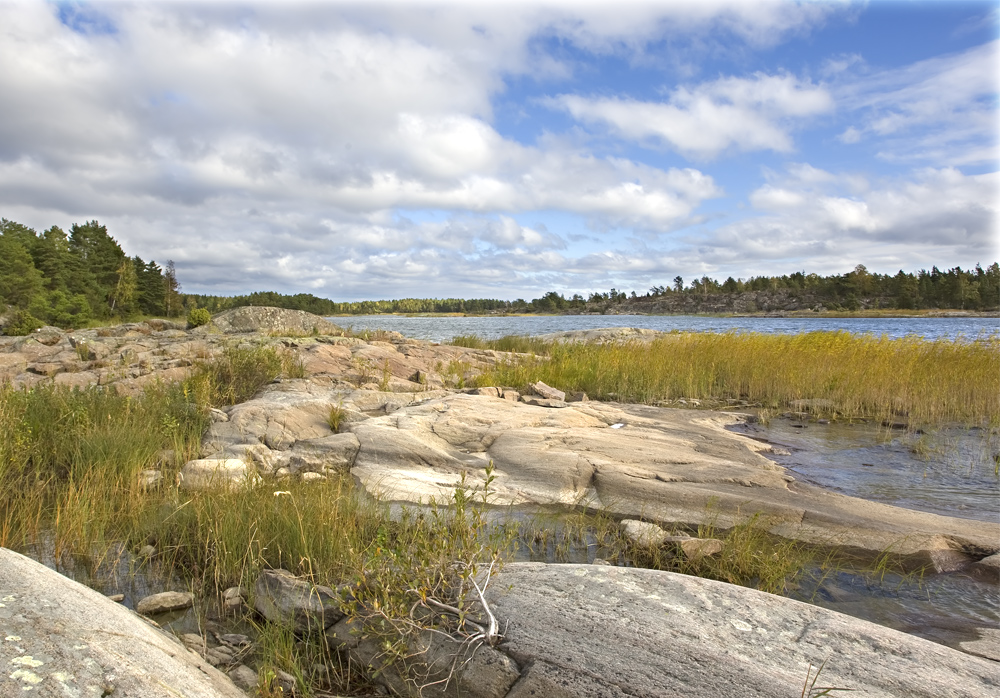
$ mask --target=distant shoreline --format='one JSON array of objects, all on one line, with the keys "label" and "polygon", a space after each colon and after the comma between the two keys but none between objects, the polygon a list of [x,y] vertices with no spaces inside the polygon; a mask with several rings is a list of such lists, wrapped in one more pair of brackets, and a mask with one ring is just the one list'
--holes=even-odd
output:
[{"label": "distant shoreline", "polygon": [[357,314],[332,314],[323,316],[327,318],[346,318],[370,316],[391,316],[408,318],[463,317],[473,317],[477,318],[587,316],[646,316],[724,318],[926,318],[1000,318],[1000,311],[929,310],[897,310],[880,309],[876,310],[842,311],[822,311],[798,310],[743,313],[727,313],[715,312],[685,313],[611,312],[603,314],[591,312],[577,313],[484,313],[480,314],[455,312],[443,313],[402,313],[396,312]]}]

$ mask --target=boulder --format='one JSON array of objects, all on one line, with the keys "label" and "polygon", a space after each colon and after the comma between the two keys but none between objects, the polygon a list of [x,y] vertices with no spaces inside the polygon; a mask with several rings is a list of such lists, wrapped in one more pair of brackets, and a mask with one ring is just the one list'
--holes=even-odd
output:
[{"label": "boulder", "polygon": [[313,629],[323,630],[340,620],[345,614],[339,609],[343,601],[340,595],[328,587],[315,585],[296,577],[285,569],[263,570],[256,580],[254,604],[255,609],[271,622],[290,623],[296,631],[303,632]]},{"label": "boulder", "polygon": [[528,385],[529,389],[536,394],[544,398],[562,402],[565,401],[566,396],[565,392],[555,389],[540,381]]},{"label": "boulder", "polygon": [[254,476],[250,471],[246,463],[241,459],[226,458],[222,459],[205,459],[193,460],[185,464],[180,473],[180,486],[187,490],[230,489],[239,488],[247,485]]},{"label": "boulder", "polygon": [[663,543],[668,536],[667,532],[655,524],[631,519],[625,519],[620,522],[620,526],[624,535],[632,542],[637,545],[644,547],[658,547]]},{"label": "boulder", "polygon": [[[873,697],[988,697],[1000,694],[1000,664],[862,620],[797,601],[730,584],[663,571],[601,566],[513,563],[497,574],[486,596],[505,633],[499,649],[515,659],[524,671],[509,693],[509,697],[798,697],[804,693],[814,697],[827,688],[848,688],[852,696]],[[826,662],[814,685],[808,686],[807,675],[811,679]]]},{"label": "boulder", "polygon": [[328,471],[348,472],[353,465],[360,446],[357,436],[349,433],[342,433],[320,438],[315,438],[296,442],[292,448],[288,467],[295,472],[311,472],[324,473]]},{"label": "boulder", "polygon": [[193,605],[194,597],[192,593],[168,591],[150,595],[141,599],[136,606],[136,611],[143,615],[153,615],[176,610],[189,608]]},{"label": "boulder", "polygon": [[10,550],[0,549],[0,655],[0,697],[243,697],[243,692],[224,674],[125,607],[96,592]]},{"label": "boulder", "polygon": [[212,320],[212,325],[222,333],[276,333],[289,332],[295,334],[343,334],[342,329],[321,317],[307,312],[273,307],[241,307],[216,314]]}]

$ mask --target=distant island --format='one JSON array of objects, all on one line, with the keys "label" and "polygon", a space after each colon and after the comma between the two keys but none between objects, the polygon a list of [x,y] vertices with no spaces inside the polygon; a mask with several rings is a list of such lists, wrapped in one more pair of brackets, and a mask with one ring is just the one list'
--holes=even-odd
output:
[{"label": "distant island", "polygon": [[46,324],[67,328],[81,327],[99,321],[160,316],[179,317],[198,307],[215,313],[242,306],[268,306],[305,311],[324,316],[374,314],[661,314],[912,313],[934,311],[997,312],[1000,308],[1000,266],[996,261],[986,267],[920,270],[889,275],[869,272],[863,264],[844,274],[823,276],[801,272],[778,276],[760,276],[720,281],[706,276],[688,281],[679,275],[670,282],[639,293],[615,289],[567,296],[553,290],[535,299],[404,299],[339,302],[309,294],[290,295],[267,291],[235,296],[182,294],[172,260],[162,267],[155,262],[129,256],[97,220],[71,226],[68,234],[55,225],[41,233],[16,222],[0,218],[0,316],[17,325]]}]

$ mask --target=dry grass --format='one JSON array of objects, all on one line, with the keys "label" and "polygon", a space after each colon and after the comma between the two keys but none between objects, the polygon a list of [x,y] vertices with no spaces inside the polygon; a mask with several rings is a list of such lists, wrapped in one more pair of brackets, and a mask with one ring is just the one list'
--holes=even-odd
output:
[{"label": "dry grass", "polygon": [[478,385],[505,385],[521,387],[538,380],[567,391],[585,391],[591,398],[646,403],[682,397],[741,399],[774,408],[787,407],[793,400],[820,398],[832,403],[823,413],[846,418],[908,416],[911,421],[933,423],[956,421],[972,424],[1000,424],[1000,336],[929,340],[912,336],[899,339],[835,332],[814,332],[795,335],[732,333],[680,333],[664,335],[649,343],[631,342],[605,345],[559,344],[552,346],[547,357],[513,360],[479,376]]}]

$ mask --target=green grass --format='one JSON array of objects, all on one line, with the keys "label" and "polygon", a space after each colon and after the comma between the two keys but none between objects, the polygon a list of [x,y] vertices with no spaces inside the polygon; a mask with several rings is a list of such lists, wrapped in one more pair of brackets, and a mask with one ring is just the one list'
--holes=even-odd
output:
[{"label": "green grass", "polygon": [[554,344],[545,357],[513,359],[479,375],[479,386],[498,385],[521,387],[538,380],[566,391],[585,391],[591,398],[648,404],[682,397],[740,399],[773,408],[787,407],[795,399],[822,398],[833,402],[827,414],[846,418],[908,416],[911,422],[938,423],[948,421],[995,425],[1000,423],[1000,336],[950,340],[928,340],[911,336],[899,339],[851,334],[841,331],[780,335],[752,333],[676,333],[663,335],[649,343],[631,342],[612,344]]}]

